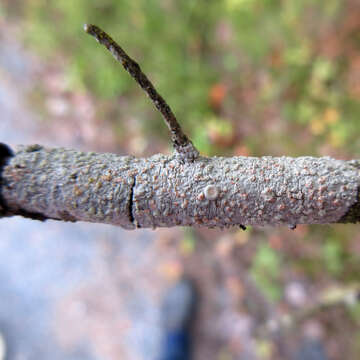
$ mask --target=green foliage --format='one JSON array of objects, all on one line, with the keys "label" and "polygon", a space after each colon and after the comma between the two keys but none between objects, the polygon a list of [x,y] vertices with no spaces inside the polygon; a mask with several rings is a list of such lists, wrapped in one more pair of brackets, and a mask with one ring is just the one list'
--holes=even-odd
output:
[{"label": "green foliage", "polygon": [[326,242],[323,247],[323,259],[326,267],[328,271],[334,275],[339,275],[343,269],[343,250],[341,244],[341,242],[337,239],[333,239],[331,240]]},{"label": "green foliage", "polygon": [[279,280],[280,280],[281,268],[281,259],[278,253],[274,250],[267,244],[260,244],[257,249],[251,268],[251,274],[255,282],[264,293],[272,300],[279,300],[281,296],[282,292]]},{"label": "green foliage", "polygon": [[184,236],[181,242],[180,247],[181,252],[186,255],[193,253],[196,247],[196,235],[193,229],[191,228],[184,228]]}]

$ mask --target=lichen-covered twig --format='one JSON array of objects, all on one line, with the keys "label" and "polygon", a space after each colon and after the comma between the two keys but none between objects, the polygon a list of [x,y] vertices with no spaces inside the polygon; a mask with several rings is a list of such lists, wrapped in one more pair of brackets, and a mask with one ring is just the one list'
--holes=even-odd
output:
[{"label": "lichen-covered twig", "polygon": [[174,147],[180,158],[184,161],[192,161],[198,157],[199,153],[192,143],[184,133],[181,128],[174,114],[169,106],[160,94],[158,93],[153,85],[147,77],[142,71],[138,63],[131,59],[121,47],[105,32],[95,25],[85,24],[84,29],[87,33],[93,36],[97,41],[105,46],[109,50],[116,60],[120,62],[128,73],[131,75],[151,99],[155,106],[161,113],[171,132],[171,139]]},{"label": "lichen-covered twig", "polygon": [[328,157],[321,158],[305,157],[296,158],[284,157],[249,157],[213,158],[199,157],[196,161],[182,163],[171,157],[158,154],[148,158],[139,158],[109,154],[86,153],[67,149],[47,149],[37,145],[20,148],[13,156],[6,154],[7,159],[2,168],[0,191],[4,207],[2,216],[21,215],[42,220],[49,218],[70,221],[85,221],[114,224],[129,229],[154,227],[190,226],[223,227],[246,225],[318,224],[360,221],[360,202],[359,198],[360,178],[360,162],[355,160],[349,161],[336,160]]}]

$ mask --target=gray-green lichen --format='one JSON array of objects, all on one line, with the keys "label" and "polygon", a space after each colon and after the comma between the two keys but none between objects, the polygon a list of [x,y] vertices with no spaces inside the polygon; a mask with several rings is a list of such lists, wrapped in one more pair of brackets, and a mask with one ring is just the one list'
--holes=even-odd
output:
[{"label": "gray-green lichen", "polygon": [[[341,221],[359,203],[358,192],[360,181],[359,169],[354,163],[328,158],[253,157],[211,158],[199,157],[192,162],[179,161],[176,156],[155,155],[147,159],[109,154],[85,153],[72,150],[35,148],[30,152],[28,147],[22,147],[3,170],[4,184],[2,191],[7,207],[14,213],[22,211],[39,214],[45,217],[73,221],[78,220],[116,224],[128,229],[152,227],[191,226],[225,227],[243,224],[260,225],[333,223]],[[358,221],[359,214],[352,214],[352,220]]]}]

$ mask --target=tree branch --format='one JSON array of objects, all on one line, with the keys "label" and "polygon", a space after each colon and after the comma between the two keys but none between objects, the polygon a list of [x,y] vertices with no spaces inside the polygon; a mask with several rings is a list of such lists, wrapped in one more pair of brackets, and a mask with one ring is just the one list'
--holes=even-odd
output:
[{"label": "tree branch", "polygon": [[116,60],[120,62],[125,69],[135,80],[147,94],[154,104],[156,108],[160,111],[171,132],[171,138],[174,148],[179,156],[184,161],[193,161],[199,154],[197,149],[183,132],[176,118],[171,109],[162,96],[158,93],[153,85],[147,77],[142,71],[138,63],[131,59],[121,47],[105,32],[95,25],[84,24],[84,30],[91,35],[100,43],[108,49]]},{"label": "tree branch", "polygon": [[292,158],[288,157],[234,157],[230,158],[218,157],[209,158],[199,157],[192,162],[183,163],[175,156],[155,155],[149,158],[139,158],[109,154],[86,153],[65,149],[47,149],[37,145],[22,147],[14,154],[9,151],[1,152],[0,187],[2,216],[20,215],[41,220],[52,219],[71,221],[87,221],[114,224],[127,229],[155,227],[188,226],[224,227],[245,225],[314,224],[357,222],[360,218],[359,186],[360,182],[360,161],[355,160],[349,161],[336,160],[328,157],[319,158],[307,157]]}]

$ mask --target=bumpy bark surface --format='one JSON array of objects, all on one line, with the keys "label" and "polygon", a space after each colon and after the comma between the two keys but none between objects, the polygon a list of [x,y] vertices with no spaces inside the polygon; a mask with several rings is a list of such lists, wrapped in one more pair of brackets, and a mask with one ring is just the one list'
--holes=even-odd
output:
[{"label": "bumpy bark surface", "polygon": [[190,226],[225,227],[239,225],[317,224],[358,221],[360,212],[359,206],[360,162],[355,160],[349,161],[336,160],[328,157],[321,158],[305,157],[294,158],[286,157],[249,157],[213,158],[199,157],[193,162],[183,163],[174,156],[155,155],[149,158],[139,158],[109,154],[86,153],[62,148],[48,149],[38,145],[20,147],[15,154],[4,152],[2,156],[1,187],[1,216],[21,215],[41,220],[54,219],[69,221],[87,221],[113,224],[128,229],[155,227]]}]

